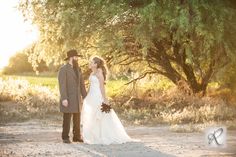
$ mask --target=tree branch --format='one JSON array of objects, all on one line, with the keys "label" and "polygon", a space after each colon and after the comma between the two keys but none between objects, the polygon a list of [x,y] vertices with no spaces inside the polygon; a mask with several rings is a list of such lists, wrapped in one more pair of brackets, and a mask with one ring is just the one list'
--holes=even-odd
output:
[{"label": "tree branch", "polygon": [[126,85],[130,84],[131,83],[136,82],[141,79],[147,76],[149,74],[153,74],[157,72],[154,71],[148,71],[146,72],[140,76],[136,78],[125,84]]}]

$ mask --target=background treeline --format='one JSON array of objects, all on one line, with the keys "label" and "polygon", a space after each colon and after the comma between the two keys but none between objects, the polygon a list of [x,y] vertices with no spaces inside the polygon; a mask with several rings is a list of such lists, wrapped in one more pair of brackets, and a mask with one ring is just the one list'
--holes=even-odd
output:
[{"label": "background treeline", "polygon": [[31,61],[30,63],[30,60],[29,55],[34,53],[34,48],[35,44],[32,44],[32,45],[18,52],[13,56],[9,59],[9,62],[7,66],[3,68],[2,73],[3,74],[9,75],[12,74],[24,74],[29,73],[33,74],[33,73],[52,72],[56,72],[58,68],[59,67],[52,64],[47,65],[45,61],[41,60],[40,61],[36,61],[36,66],[33,66]]}]

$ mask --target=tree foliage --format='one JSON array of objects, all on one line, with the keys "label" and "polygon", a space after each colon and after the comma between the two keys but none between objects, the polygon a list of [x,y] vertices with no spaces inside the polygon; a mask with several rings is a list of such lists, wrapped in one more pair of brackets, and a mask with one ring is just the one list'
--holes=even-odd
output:
[{"label": "tree foliage", "polygon": [[[35,53],[33,52],[32,52],[34,45],[33,43],[33,45],[29,47],[24,49],[24,50],[18,52],[13,56],[9,59],[9,63],[8,64],[3,70],[3,74],[18,74],[28,72],[42,72],[47,71],[49,70],[49,66],[46,65],[45,61],[37,61],[33,63],[29,61],[29,55]],[[36,66],[33,66],[34,65]]]},{"label": "tree foliage", "polygon": [[9,59],[9,63],[8,66],[4,67],[3,72],[3,74],[14,74],[24,72],[32,72],[33,70],[32,65],[28,62],[28,58],[26,54],[22,53],[17,53],[17,54]]},{"label": "tree foliage", "polygon": [[26,18],[31,20],[39,27],[40,33],[40,40],[37,46],[37,53],[34,58],[40,58],[49,62],[53,60],[59,62],[65,55],[65,51],[73,47],[80,49],[83,53],[89,55],[97,51],[104,56],[110,65],[129,65],[142,64],[143,69],[140,79],[148,74],[162,74],[176,84],[181,80],[186,81],[194,93],[205,91],[210,80],[220,71],[227,71],[227,65],[235,61],[235,42],[236,34],[235,7],[235,1],[230,1],[212,0],[208,1],[202,0],[182,0],[178,1],[166,0],[123,0],[119,1],[109,0],[95,0],[91,1],[79,0],[21,0],[20,8]]}]

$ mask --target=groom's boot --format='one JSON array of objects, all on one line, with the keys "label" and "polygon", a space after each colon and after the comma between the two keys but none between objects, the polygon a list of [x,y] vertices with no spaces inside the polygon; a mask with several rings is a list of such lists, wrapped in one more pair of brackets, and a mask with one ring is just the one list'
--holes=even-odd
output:
[{"label": "groom's boot", "polygon": [[71,118],[71,114],[69,113],[63,113],[63,126],[62,137],[63,143],[71,143],[70,139],[69,138],[70,124]]},{"label": "groom's boot", "polygon": [[73,142],[79,142],[83,143],[84,142],[83,139],[79,138],[73,138]]},{"label": "groom's boot", "polygon": [[69,139],[65,139],[64,141],[63,139],[63,143],[68,143],[68,144],[72,143]]}]

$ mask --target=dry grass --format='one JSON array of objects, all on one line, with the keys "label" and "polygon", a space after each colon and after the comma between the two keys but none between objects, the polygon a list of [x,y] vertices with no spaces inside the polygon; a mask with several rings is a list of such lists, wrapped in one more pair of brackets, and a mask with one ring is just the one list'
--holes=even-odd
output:
[{"label": "dry grass", "polygon": [[[172,125],[180,125],[187,124],[190,130],[200,130],[190,126],[193,124],[224,123],[229,120],[228,126],[235,129],[236,123],[230,123],[236,119],[236,107],[235,102],[229,102],[221,98],[220,96],[216,97],[212,97],[208,96],[202,97],[195,95],[189,95],[184,92],[178,88],[169,88],[164,92],[160,90],[150,89],[143,92],[139,92],[138,96],[132,98],[128,97],[116,97],[113,105],[123,118],[134,124],[149,125],[164,123]],[[126,91],[126,93],[131,93],[131,91]]]},{"label": "dry grass", "polygon": [[[228,103],[223,99],[209,96],[203,97],[187,95],[176,88],[172,88],[168,87],[165,92],[159,88],[142,90],[137,90],[133,95],[134,89],[129,86],[125,88],[118,88],[118,85],[113,86],[110,84],[108,89],[112,96],[112,100],[111,102],[115,110],[122,119],[131,124],[138,125],[153,125],[163,123],[172,125],[172,130],[179,131],[196,131],[200,129],[193,125],[194,124],[224,123],[231,128],[236,128],[232,122],[236,120],[236,105],[232,103]],[[12,120],[23,120],[34,117],[43,118],[50,116],[60,117],[58,101],[59,99],[58,90],[31,84],[25,80],[16,80],[10,78],[6,79],[0,79],[0,102],[12,101],[16,102],[17,105],[11,107],[7,107],[2,103],[0,104],[1,122],[4,122]],[[117,89],[113,94],[112,93],[112,89]]]},{"label": "dry grass", "polygon": [[230,130],[235,130],[236,128],[236,120],[232,120],[228,121],[220,121],[222,122],[211,121],[203,123],[197,124],[192,123],[186,124],[175,124],[171,125],[169,129],[174,132],[184,133],[189,132],[189,133],[192,132],[202,132],[207,128],[212,127],[225,126]]},{"label": "dry grass", "polygon": [[32,85],[27,81],[26,80],[22,80],[6,79],[7,80],[0,79],[0,102],[12,101],[17,103],[17,105],[14,105],[10,107],[6,107],[2,102],[0,110],[1,114],[1,122],[8,121],[12,119],[18,119],[20,120],[29,118],[34,117],[41,117],[41,118],[47,115],[48,113],[53,114],[57,114],[59,110],[58,109],[58,95],[56,90],[53,90],[47,87]]}]

